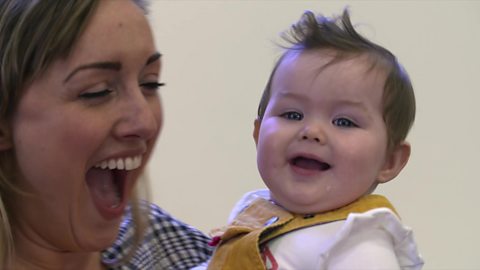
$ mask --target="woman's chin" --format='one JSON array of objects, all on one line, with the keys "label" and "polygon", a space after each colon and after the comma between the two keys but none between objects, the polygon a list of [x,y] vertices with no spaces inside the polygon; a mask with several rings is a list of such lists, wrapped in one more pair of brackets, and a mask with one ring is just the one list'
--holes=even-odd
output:
[{"label": "woman's chin", "polygon": [[[75,223],[73,228],[75,241],[80,250],[89,251],[101,251],[111,246],[114,242],[118,236],[121,219],[122,218],[118,218],[114,220],[106,220],[97,213],[95,218],[91,218],[89,222],[84,219],[81,221]],[[90,222],[96,219],[96,222]]]},{"label": "woman's chin", "polygon": [[114,232],[116,233],[102,233],[88,239],[80,239],[79,242],[79,246],[80,246],[82,250],[86,251],[91,252],[101,251],[106,249],[111,246],[114,242],[117,236],[117,231]]}]

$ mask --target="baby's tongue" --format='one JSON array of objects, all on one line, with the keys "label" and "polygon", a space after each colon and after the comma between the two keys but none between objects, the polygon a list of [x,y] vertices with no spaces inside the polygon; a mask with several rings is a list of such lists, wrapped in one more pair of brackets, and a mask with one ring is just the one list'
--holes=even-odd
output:
[{"label": "baby's tongue", "polygon": [[303,158],[299,158],[295,160],[295,165],[296,165],[304,169],[313,170],[319,169],[320,165],[318,161],[311,159]]},{"label": "baby's tongue", "polygon": [[97,207],[109,208],[113,208],[117,207],[120,203],[120,198],[117,185],[114,182],[114,176],[112,171],[107,169],[107,170],[96,168],[92,168],[87,172],[86,176],[87,184],[90,190],[93,199]]}]

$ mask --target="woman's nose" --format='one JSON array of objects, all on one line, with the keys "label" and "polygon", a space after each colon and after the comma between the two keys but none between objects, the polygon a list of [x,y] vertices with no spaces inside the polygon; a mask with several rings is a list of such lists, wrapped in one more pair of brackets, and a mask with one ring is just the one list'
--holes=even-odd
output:
[{"label": "woman's nose", "polygon": [[120,109],[121,118],[116,127],[116,136],[122,139],[137,138],[147,140],[154,138],[158,133],[162,124],[162,111],[159,96],[144,96],[139,89],[138,93],[124,98],[122,102],[123,104]]}]

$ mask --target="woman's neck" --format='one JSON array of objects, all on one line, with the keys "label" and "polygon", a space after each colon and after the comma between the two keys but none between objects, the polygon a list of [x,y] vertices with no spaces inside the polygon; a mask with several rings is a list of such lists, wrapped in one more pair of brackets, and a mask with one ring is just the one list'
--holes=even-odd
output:
[{"label": "woman's neck", "polygon": [[41,258],[36,258],[28,257],[30,258],[25,258],[21,256],[14,256],[13,262],[11,269],[20,270],[90,270],[98,270],[107,269],[101,263],[101,257],[99,252],[87,253],[75,253],[71,253],[57,254],[58,255]]},{"label": "woman's neck", "polygon": [[35,240],[17,231],[14,235],[15,249],[11,269],[20,270],[70,270],[96,270],[105,269],[101,262],[101,252],[68,252],[53,248],[46,244]]}]

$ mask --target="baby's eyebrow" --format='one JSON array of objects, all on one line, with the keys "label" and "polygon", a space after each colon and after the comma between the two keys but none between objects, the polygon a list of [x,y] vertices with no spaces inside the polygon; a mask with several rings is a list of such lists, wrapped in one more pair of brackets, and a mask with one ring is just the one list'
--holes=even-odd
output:
[{"label": "baby's eyebrow", "polygon": [[281,98],[287,99],[300,100],[307,100],[309,99],[308,96],[294,92],[290,91],[280,91],[276,94]]},{"label": "baby's eyebrow", "polygon": [[352,107],[363,112],[369,118],[373,117],[372,116],[371,113],[372,113],[367,106],[363,102],[359,101],[344,99],[339,99],[341,100],[337,100],[333,103],[335,107]]},{"label": "baby's eyebrow", "polygon": [[335,101],[335,104],[340,105],[350,106],[359,107],[365,109],[366,109],[365,106],[363,102],[350,100],[344,99],[339,100]]}]

